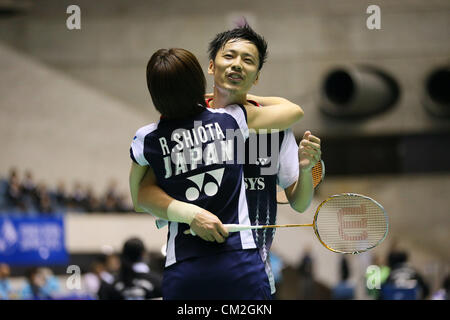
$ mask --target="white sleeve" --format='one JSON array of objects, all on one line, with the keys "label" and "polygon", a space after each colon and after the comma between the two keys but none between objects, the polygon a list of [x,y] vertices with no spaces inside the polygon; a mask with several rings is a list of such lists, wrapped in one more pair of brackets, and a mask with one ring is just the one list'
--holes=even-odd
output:
[{"label": "white sleeve", "polygon": [[144,144],[145,138],[148,134],[156,129],[157,125],[155,124],[151,124],[146,126],[145,126],[137,130],[136,134],[131,142],[130,155],[133,161],[142,166],[146,166],[150,164],[148,162],[144,155]]},{"label": "white sleeve", "polygon": [[291,128],[284,130],[285,134],[280,148],[279,163],[279,168],[277,178],[277,182],[280,187],[284,189],[288,187],[297,181],[299,176],[298,146],[293,133]]},{"label": "white sleeve", "polygon": [[245,108],[242,106],[234,104],[235,105],[231,105],[224,107],[226,108],[214,109],[208,109],[209,111],[219,113],[226,113],[232,116],[236,121],[239,127],[243,134],[245,140],[248,138],[249,132],[247,121],[247,114]]}]

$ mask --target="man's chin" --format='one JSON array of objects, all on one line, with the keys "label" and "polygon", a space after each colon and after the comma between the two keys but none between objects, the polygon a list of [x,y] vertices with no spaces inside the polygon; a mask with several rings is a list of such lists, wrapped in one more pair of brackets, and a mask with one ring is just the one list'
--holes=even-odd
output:
[{"label": "man's chin", "polygon": [[250,90],[245,90],[247,89],[240,85],[235,85],[227,84],[221,88],[225,94],[226,91],[229,94],[235,95],[240,94],[245,94]]}]

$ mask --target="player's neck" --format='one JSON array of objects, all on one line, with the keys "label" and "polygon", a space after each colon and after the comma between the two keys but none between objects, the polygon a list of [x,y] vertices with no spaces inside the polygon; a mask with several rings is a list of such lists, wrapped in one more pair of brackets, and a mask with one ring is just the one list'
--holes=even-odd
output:
[{"label": "player's neck", "polygon": [[237,94],[227,91],[219,89],[215,85],[214,90],[214,95],[213,99],[210,103],[211,108],[222,108],[228,105],[235,104],[245,104],[247,100],[246,101],[247,94],[245,93],[241,94]]}]

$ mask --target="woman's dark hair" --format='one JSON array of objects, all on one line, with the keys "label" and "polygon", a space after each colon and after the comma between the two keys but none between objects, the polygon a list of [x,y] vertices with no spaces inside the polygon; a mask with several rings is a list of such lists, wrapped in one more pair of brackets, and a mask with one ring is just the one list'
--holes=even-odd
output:
[{"label": "woman's dark hair", "polygon": [[213,40],[209,44],[208,51],[210,59],[214,61],[219,50],[224,47],[227,42],[231,40],[246,40],[252,43],[257,47],[259,56],[259,63],[258,70],[262,70],[261,69],[267,58],[267,43],[263,37],[255,32],[247,23],[245,25],[217,34]]},{"label": "woman's dark hair", "polygon": [[121,256],[121,267],[119,276],[126,286],[132,286],[132,281],[135,275],[133,268],[133,264],[142,260],[145,249],[144,243],[138,238],[130,238],[124,243]]},{"label": "woman's dark hair", "polygon": [[198,114],[206,108],[205,98],[206,82],[205,76],[197,59],[192,53],[186,50],[178,48],[172,48],[170,49],[160,49],[153,54],[148,63],[146,72],[147,84],[154,106],[161,113],[163,117],[170,119],[180,119],[192,116]]}]

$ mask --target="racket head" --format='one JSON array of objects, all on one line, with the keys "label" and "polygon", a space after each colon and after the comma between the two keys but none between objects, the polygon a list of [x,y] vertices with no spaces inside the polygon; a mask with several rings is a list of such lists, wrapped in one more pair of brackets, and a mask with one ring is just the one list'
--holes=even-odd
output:
[{"label": "racket head", "polygon": [[325,176],[325,165],[322,159],[312,168],[312,172],[313,184],[314,188],[317,188],[318,186],[323,180]]},{"label": "racket head", "polygon": [[364,252],[377,246],[384,241],[388,233],[389,225],[387,213],[381,204],[369,197],[363,195],[352,193],[342,193],[330,197],[322,202],[318,207],[315,214],[313,224],[314,231],[321,244],[329,250],[337,253],[352,254],[356,254]]},{"label": "racket head", "polygon": [[[325,176],[325,166],[323,160],[320,160],[312,169],[311,174],[312,172],[313,183],[313,187],[316,189],[318,186],[323,180]],[[289,204],[289,200],[287,198],[285,192],[281,188],[281,190],[277,192],[277,203],[280,204]]]}]

